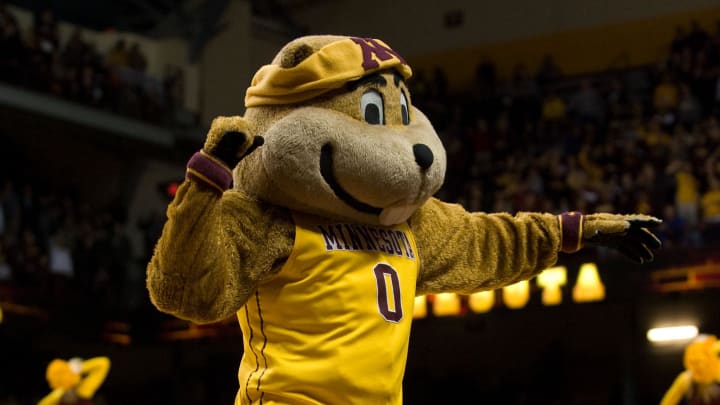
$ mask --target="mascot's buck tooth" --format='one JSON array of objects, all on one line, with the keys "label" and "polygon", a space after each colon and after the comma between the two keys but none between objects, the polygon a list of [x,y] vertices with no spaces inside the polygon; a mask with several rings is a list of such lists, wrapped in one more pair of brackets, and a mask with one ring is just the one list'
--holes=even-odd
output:
[{"label": "mascot's buck tooth", "polygon": [[467,293],[498,288],[533,276],[556,262],[559,252],[575,252],[589,242],[613,247],[640,263],[651,260],[660,243],[648,229],[660,221],[645,215],[518,213],[468,213],[460,205],[444,203],[432,197],[444,180],[447,155],[429,120],[413,106],[406,82],[412,70],[400,56],[381,40],[334,36],[307,36],[286,44],[272,62],[258,70],[245,96],[246,116],[215,118],[203,148],[188,162],[186,179],[167,211],[168,219],[147,271],[147,283],[153,303],[162,311],[200,323],[219,321],[237,313],[245,342],[236,403],[329,404],[399,404],[415,295],[449,292]]}]

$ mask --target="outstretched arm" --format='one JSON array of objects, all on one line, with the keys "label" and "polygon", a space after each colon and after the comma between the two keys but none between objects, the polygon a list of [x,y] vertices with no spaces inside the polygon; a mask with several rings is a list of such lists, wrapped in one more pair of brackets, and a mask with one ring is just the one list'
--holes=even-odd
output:
[{"label": "outstretched arm", "polygon": [[500,214],[467,213],[461,205],[444,203],[433,198],[423,205],[411,219],[410,224],[416,237],[421,264],[417,290],[417,295],[444,292],[470,293],[476,291],[495,289],[532,276],[555,262],[560,248],[560,235],[557,224],[557,216],[550,214],[519,214],[515,216]]},{"label": "outstretched arm", "polygon": [[653,250],[659,247],[660,241],[645,228],[656,224],[656,218],[640,215],[592,214],[567,213],[560,215],[545,213],[519,213],[515,216],[504,213],[468,213],[461,205],[444,203],[432,198],[417,211],[409,221],[416,237],[421,263],[417,289],[417,295],[444,292],[472,293],[478,291],[495,289],[532,277],[556,262],[560,251],[568,253],[576,252],[588,243],[613,247],[637,262],[642,263],[653,259]]},{"label": "outstretched arm", "polygon": [[188,164],[186,180],[180,187],[167,212],[168,218],[147,270],[147,284],[152,302],[161,311],[199,323],[209,323],[227,318],[241,308],[260,282],[277,272],[292,248],[294,228],[288,212],[261,203],[236,190],[228,190],[232,180],[230,169],[257,144],[244,134],[250,133],[243,119],[238,117],[223,118],[214,121],[203,151],[196,153]]}]

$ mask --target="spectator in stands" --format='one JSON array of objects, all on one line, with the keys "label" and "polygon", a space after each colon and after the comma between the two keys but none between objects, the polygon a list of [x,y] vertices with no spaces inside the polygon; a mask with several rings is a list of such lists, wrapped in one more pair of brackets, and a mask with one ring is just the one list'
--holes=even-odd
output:
[{"label": "spectator in stands", "polygon": [[711,66],[716,67],[720,66],[720,19],[716,23],[715,31],[711,38],[708,41],[705,51],[709,62]]},{"label": "spectator in stands", "polygon": [[18,25],[15,17],[7,8],[6,2],[4,0],[0,0],[0,33],[2,33],[6,26],[12,22]]},{"label": "spectator in stands", "polygon": [[165,71],[165,75],[163,79],[163,93],[165,96],[165,103],[169,108],[169,113],[174,114],[181,110],[184,106],[185,98],[185,82],[183,68],[167,65]]},{"label": "spectator in stands", "polygon": [[636,191],[635,196],[635,207],[633,211],[642,214],[651,215],[653,212],[653,207],[649,194],[646,190],[641,189]]},{"label": "spectator in stands", "polygon": [[536,72],[536,79],[538,84],[543,88],[548,84],[552,82],[556,81],[563,77],[563,72],[556,62],[552,54],[545,54]]},{"label": "spectator in stands", "polygon": [[627,92],[632,106],[638,104],[643,105],[646,101],[651,100],[653,84],[651,80],[651,74],[647,68],[640,67],[635,69],[626,69],[622,76],[622,82]]},{"label": "spectator in stands", "polygon": [[492,149],[492,141],[488,123],[484,117],[478,115],[475,120],[475,126],[468,129],[467,138],[474,155],[472,159],[475,163],[486,165],[489,163],[490,156]]},{"label": "spectator in stands", "polygon": [[672,204],[667,204],[663,209],[663,213],[662,218],[663,222],[658,229],[658,235],[663,242],[663,245],[669,248],[687,246],[686,234],[687,232],[687,225],[683,219],[677,215],[676,207]]},{"label": "spectator in stands", "polygon": [[114,68],[123,67],[127,67],[129,58],[128,51],[126,47],[126,43],[124,39],[120,38],[115,43],[111,50],[107,53],[105,62],[109,67]]},{"label": "spectator in stands", "polygon": [[443,98],[447,96],[449,88],[449,81],[446,73],[444,69],[440,66],[436,66],[433,72],[431,83],[431,93],[432,97]]},{"label": "spectator in stands", "polygon": [[707,33],[698,21],[693,19],[690,24],[691,27],[687,37],[687,44],[690,49],[695,53],[699,52],[705,45],[709,37]]},{"label": "spectator in stands", "polygon": [[556,91],[550,91],[543,100],[542,115],[543,122],[554,124],[563,121],[566,117],[567,106],[563,98],[558,95]]},{"label": "spectator in stands", "polygon": [[675,33],[670,45],[670,54],[678,54],[686,48],[688,39],[686,31],[684,27],[678,24],[675,29]]},{"label": "spectator in stands", "polygon": [[584,123],[599,124],[603,121],[605,114],[605,107],[601,96],[593,84],[589,79],[585,78],[580,81],[580,86],[576,93],[572,95],[569,104],[569,111],[578,123],[582,124]]},{"label": "spectator in stands", "polygon": [[715,86],[717,79],[720,75],[720,64],[711,61],[708,56],[708,52],[704,51],[697,54],[690,79],[688,81],[692,94],[697,97],[699,103],[710,106],[706,112],[711,112],[716,90]]},{"label": "spectator in stands", "polygon": [[483,57],[475,68],[474,79],[468,95],[473,99],[469,102],[472,104],[471,108],[475,114],[481,115],[486,118],[489,122],[494,122],[497,118],[502,108],[499,93],[499,85],[496,66],[490,59]]},{"label": "spectator in stands", "polygon": [[606,97],[608,109],[608,120],[628,120],[632,115],[632,99],[623,82],[620,77],[613,77],[610,82]]},{"label": "spectator in stands", "polygon": [[665,71],[660,73],[671,75],[680,82],[691,82],[695,73],[696,62],[696,56],[689,47],[685,47],[682,51],[677,54],[672,55],[665,67]]},{"label": "spectator in stands", "polygon": [[49,263],[48,263],[50,279],[51,296],[55,302],[62,302],[71,292],[72,284],[74,277],[74,267],[71,250],[68,237],[62,230],[49,239]]},{"label": "spectator in stands", "polygon": [[699,185],[697,179],[693,173],[690,163],[685,160],[675,160],[668,166],[666,170],[668,174],[674,176],[676,188],[675,197],[675,203],[677,214],[688,226],[693,226],[697,225],[699,217]]},{"label": "spectator in stands", "polygon": [[131,46],[129,51],[127,55],[128,67],[138,72],[144,73],[147,68],[147,59],[145,55],[140,48],[139,43],[135,42]]},{"label": "spectator in stands", "polygon": [[32,38],[30,44],[32,59],[33,77],[30,82],[35,84],[38,90],[58,93],[58,83],[54,74],[57,74],[57,55],[59,52],[59,38],[57,22],[53,11],[49,8],[45,8],[36,14],[33,21],[32,34]]},{"label": "spectator in stands", "polygon": [[10,180],[6,179],[0,192],[0,203],[3,212],[5,221],[4,232],[7,235],[16,233],[20,226],[20,204],[18,195],[16,191],[14,183]]},{"label": "spectator in stands", "polygon": [[85,62],[87,53],[89,52],[88,45],[83,37],[82,29],[79,27],[75,27],[71,34],[62,51],[62,60],[65,65],[69,67],[80,67]]},{"label": "spectator in stands", "polygon": [[590,179],[587,172],[580,165],[576,156],[568,156],[567,182],[567,186],[573,193],[572,201],[577,203],[586,197],[584,193],[590,182]]},{"label": "spectator in stands", "polygon": [[0,8],[0,80],[12,82],[16,82],[24,80],[23,74],[26,51],[25,45],[22,40],[16,19],[8,12]]},{"label": "spectator in stands", "polygon": [[708,183],[707,189],[703,194],[701,199],[702,215],[702,229],[703,241],[706,243],[713,243],[720,242],[720,177],[718,174],[720,162],[720,146],[708,157],[706,164],[706,172]]},{"label": "spectator in stands", "polygon": [[4,238],[0,231],[0,286],[5,283],[10,282],[13,278],[13,271],[8,260],[5,245]]},{"label": "spectator in stands", "polygon": [[654,152],[658,152],[662,150],[662,148],[669,146],[672,140],[670,136],[667,132],[663,123],[663,117],[659,115],[653,115],[646,125],[646,129],[640,133],[641,138],[647,147]]},{"label": "spectator in stands", "polygon": [[0,27],[1,27],[5,24],[8,19],[14,19],[14,18],[7,8],[7,5],[5,0],[0,0]]},{"label": "spectator in stands", "polygon": [[19,272],[18,279],[23,285],[39,287],[37,291],[45,295],[45,291],[47,284],[47,256],[44,255],[33,232],[28,229],[22,230],[19,249],[16,258]]},{"label": "spectator in stands", "polygon": [[657,112],[664,113],[674,112],[678,105],[679,97],[679,93],[678,88],[671,75],[670,72],[665,72],[662,76],[662,80],[655,87],[653,95],[653,104]]},{"label": "spectator in stands", "polygon": [[511,98],[509,111],[511,127],[517,132],[521,132],[525,126],[525,123],[534,123],[538,121],[542,114],[541,109],[540,91],[537,84],[524,63],[517,63],[513,69],[511,81],[509,84],[509,94]]},{"label": "spectator in stands", "polygon": [[49,8],[44,8],[35,17],[33,28],[34,38],[38,48],[48,59],[56,52],[59,50],[59,38],[58,27],[54,12]]},{"label": "spectator in stands", "polygon": [[677,120],[679,124],[687,126],[699,121],[702,116],[702,107],[697,97],[691,92],[690,87],[684,83],[680,85],[679,90],[677,110]]},{"label": "spectator in stands", "polygon": [[453,199],[458,198],[461,194],[464,187],[465,176],[468,168],[471,164],[473,153],[472,149],[467,147],[466,128],[462,120],[462,109],[455,105],[448,125],[443,131],[439,131],[439,135],[448,153],[453,158],[448,160],[447,168],[448,176],[448,180],[445,185],[445,189]]},{"label": "spectator in stands", "polygon": [[479,93],[494,93],[497,82],[497,69],[495,64],[487,57],[483,57],[475,68],[475,84]]},{"label": "spectator in stands", "polygon": [[6,233],[7,225],[7,217],[5,213],[5,209],[3,203],[3,202],[0,198],[0,238]]},{"label": "spectator in stands", "polygon": [[96,68],[91,64],[84,64],[79,72],[80,76],[80,94],[81,100],[88,104],[98,106],[102,105],[105,97],[105,91],[104,86],[105,82],[104,78]]}]

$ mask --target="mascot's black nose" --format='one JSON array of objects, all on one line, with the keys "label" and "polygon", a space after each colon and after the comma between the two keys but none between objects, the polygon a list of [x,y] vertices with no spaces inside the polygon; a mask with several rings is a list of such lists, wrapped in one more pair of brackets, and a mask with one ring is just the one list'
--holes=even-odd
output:
[{"label": "mascot's black nose", "polygon": [[432,165],[434,158],[433,154],[430,148],[423,144],[415,144],[413,147],[413,152],[417,163],[422,170],[426,170]]}]

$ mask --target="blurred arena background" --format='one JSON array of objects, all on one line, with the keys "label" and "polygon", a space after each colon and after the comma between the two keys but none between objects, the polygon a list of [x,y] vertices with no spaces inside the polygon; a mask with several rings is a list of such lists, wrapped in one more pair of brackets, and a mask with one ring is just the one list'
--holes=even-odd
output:
[{"label": "blurred arena background", "polygon": [[[94,0],[0,0],[0,309],[0,404],[35,404],[48,390],[44,368],[54,358],[109,356],[114,366],[95,399],[96,404],[231,404],[235,396],[242,346],[236,319],[200,327],[158,313],[149,302],[144,283],[145,266],[164,220],[164,210],[184,174],[185,160],[200,147],[212,116],[243,114],[243,95],[253,73],[295,35],[332,33],[382,38],[407,59],[415,71],[410,83],[414,103],[429,116],[445,144],[449,157],[447,180],[438,197],[477,211],[602,211],[650,213],[665,219],[660,231],[666,246],[654,263],[637,267],[608,251],[595,249],[559,259],[567,271],[559,305],[544,305],[541,286],[532,279],[517,305],[501,291],[493,292],[494,302],[479,310],[470,297],[429,297],[414,322],[404,388],[405,403],[562,404],[656,404],[682,368],[683,340],[659,344],[645,338],[650,327],[692,325],[701,333],[720,334],[720,4],[717,0],[494,1],[370,0]],[[581,266],[594,262],[605,294],[589,303],[572,296]]]}]

